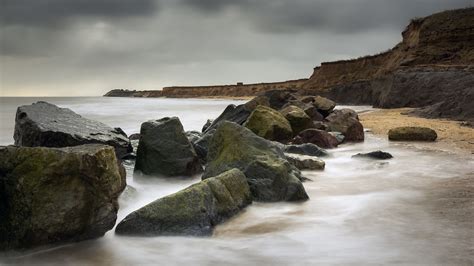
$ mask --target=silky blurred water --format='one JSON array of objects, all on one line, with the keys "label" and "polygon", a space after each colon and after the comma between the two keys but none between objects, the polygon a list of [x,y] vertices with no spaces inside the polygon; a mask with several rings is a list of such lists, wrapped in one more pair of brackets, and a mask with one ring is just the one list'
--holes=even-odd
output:
[{"label": "silky blurred water", "polygon": [[[413,143],[392,143],[368,133],[364,143],[342,145],[338,148],[330,151],[330,157],[326,158],[326,169],[322,171],[303,172],[305,176],[313,180],[304,184],[310,197],[309,201],[302,203],[254,203],[233,219],[217,227],[213,236],[209,238],[165,237],[127,237],[117,236],[110,230],[103,238],[51,248],[19,253],[0,254],[0,262],[28,264],[62,264],[130,265],[143,264],[176,265],[278,265],[351,264],[356,265],[379,264],[473,265],[474,261],[474,224],[457,216],[442,215],[450,210],[443,207],[438,200],[450,193],[458,193],[452,187],[443,185],[473,177],[474,162],[473,157],[432,149],[431,144]],[[109,98],[56,98],[47,100],[64,107],[68,107],[88,118],[95,119],[115,127],[122,127],[128,134],[138,132],[141,122],[154,118],[174,115],[179,117],[187,130],[199,130],[208,118],[216,117],[230,101],[213,100]],[[172,179],[133,177],[133,163],[127,163],[127,182],[134,188],[124,192],[120,199],[119,221],[131,212],[158,198],[176,191],[199,181],[199,177],[184,179]],[[10,100],[3,97],[1,123],[2,143],[12,143],[13,119],[16,105],[30,103],[35,99],[20,99]],[[351,158],[355,153],[383,150],[391,153],[395,158],[385,161],[377,161]],[[459,212],[472,217],[473,207],[468,206]],[[357,108],[363,112],[369,108]]]}]

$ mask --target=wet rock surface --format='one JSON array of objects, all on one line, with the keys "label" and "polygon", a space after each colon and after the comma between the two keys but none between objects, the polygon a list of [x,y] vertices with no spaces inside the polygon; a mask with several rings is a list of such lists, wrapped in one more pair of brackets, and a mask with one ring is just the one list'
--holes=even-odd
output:
[{"label": "wet rock surface", "polygon": [[126,185],[125,176],[119,166],[113,148],[105,145],[90,144],[64,148],[26,147],[9,146],[0,148],[0,250],[29,248],[49,244],[70,242],[100,237],[113,227],[117,218],[118,204],[118,197]]},{"label": "wet rock surface", "polygon": [[155,201],[130,214],[117,225],[116,233],[123,235],[151,236],[164,235],[208,236],[212,234],[214,226],[225,221],[237,213],[252,202],[252,196],[245,176],[240,170],[232,169],[217,176],[209,178],[180,191]]},{"label": "wet rock surface", "polygon": [[390,153],[377,150],[379,151],[375,151],[367,153],[359,153],[355,155],[351,156],[354,158],[367,158],[371,159],[384,160],[393,158],[393,157]]},{"label": "wet rock surface", "polygon": [[202,168],[197,155],[192,145],[186,136],[181,123],[177,117],[165,118],[158,120],[153,120],[143,123],[141,127],[140,136],[135,167],[135,171],[139,171],[147,175],[180,176],[190,176],[201,172]]},{"label": "wet rock surface", "polygon": [[291,142],[293,143],[291,144],[298,144],[311,143],[316,145],[320,147],[329,149],[331,148],[335,148],[338,146],[339,142],[336,137],[325,131],[316,129],[307,129],[298,134]]},{"label": "wet rock surface", "polygon": [[287,161],[283,152],[277,145],[256,135],[248,129],[231,122],[223,122],[216,131],[209,146],[208,163],[202,178],[206,179],[231,169],[236,168],[244,172],[250,187],[253,196],[255,201],[296,201],[309,199],[301,182],[302,177],[298,169],[292,165]]},{"label": "wet rock surface", "polygon": [[33,104],[18,107],[15,120],[15,128],[14,135],[15,145],[33,147],[41,146],[46,147],[61,147],[74,146],[93,143],[113,146],[119,159],[124,155],[132,151],[129,140],[125,134],[121,129],[114,129],[102,123],[93,120],[87,119],[67,108],[61,108],[55,105],[45,102],[40,101]]},{"label": "wet rock surface", "polygon": [[248,128],[252,131],[259,136],[269,140],[282,141],[286,141],[292,138],[293,132],[290,124],[288,120],[281,114],[277,111],[271,108],[259,105],[261,106],[257,106],[248,119],[243,125]]}]

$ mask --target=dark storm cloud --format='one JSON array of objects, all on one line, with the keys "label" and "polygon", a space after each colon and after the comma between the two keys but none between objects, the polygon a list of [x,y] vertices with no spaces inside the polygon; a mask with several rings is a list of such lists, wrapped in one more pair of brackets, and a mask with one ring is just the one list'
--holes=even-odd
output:
[{"label": "dark storm cloud", "polygon": [[204,12],[220,12],[228,8],[237,8],[259,31],[276,33],[280,32],[284,33],[311,30],[328,30],[340,33],[346,33],[364,31],[379,28],[400,27],[407,24],[409,19],[418,16],[425,16],[444,9],[464,7],[474,4],[474,0],[364,0],[283,0],[261,1],[237,0],[233,1],[227,0],[182,0],[181,4],[188,6]]},{"label": "dark storm cloud", "polygon": [[115,18],[120,17],[152,15],[156,10],[156,0],[0,0],[0,21],[3,25],[16,24],[34,26],[48,25],[62,23],[66,20],[73,18],[83,17],[86,19],[90,17]]}]

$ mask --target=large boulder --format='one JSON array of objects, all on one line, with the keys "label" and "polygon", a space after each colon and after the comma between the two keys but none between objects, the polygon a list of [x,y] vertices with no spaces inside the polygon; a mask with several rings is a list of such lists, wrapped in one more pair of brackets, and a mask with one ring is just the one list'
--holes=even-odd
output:
[{"label": "large boulder", "polygon": [[335,102],[326,98],[320,96],[316,96],[313,100],[313,105],[317,108],[319,112],[325,116],[329,115],[334,108],[335,108],[336,104]]},{"label": "large boulder", "polygon": [[269,90],[271,91],[267,91],[260,95],[268,99],[269,107],[278,110],[280,109],[291,100],[297,100],[297,98],[291,93],[294,91],[286,90]]},{"label": "large boulder", "polygon": [[157,120],[151,120],[146,122],[141,125],[140,138],[138,147],[135,167],[135,171],[139,171],[148,175],[181,176],[190,176],[198,173],[203,170],[198,157],[192,145],[186,136],[181,123],[177,117],[167,117]]},{"label": "large boulder", "polygon": [[336,137],[335,137],[331,134],[325,131],[316,129],[308,129],[301,132],[292,140],[292,144],[298,144],[311,143],[323,148],[335,148],[338,146],[339,142]]},{"label": "large boulder", "polygon": [[95,238],[103,235],[115,225],[118,208],[118,197],[126,185],[125,176],[121,171],[112,147],[104,145],[89,144],[85,145],[63,148],[27,147],[9,146],[0,148],[0,250],[28,248],[46,244],[76,241]]},{"label": "large boulder", "polygon": [[290,153],[303,155],[312,156],[322,157],[327,156],[329,155],[327,151],[321,148],[314,144],[310,143],[307,143],[303,144],[296,144],[286,145],[284,146],[284,150],[286,153]]},{"label": "large boulder", "polygon": [[208,163],[203,178],[204,179],[214,176],[233,168],[240,169],[246,175],[254,200],[261,201],[296,201],[309,199],[301,182],[302,177],[299,170],[287,161],[281,148],[277,145],[256,135],[248,129],[231,122],[223,122],[218,128],[214,135],[209,146]]},{"label": "large boulder", "polygon": [[14,135],[15,145],[33,147],[39,146],[48,147],[61,147],[74,146],[93,143],[114,146],[116,154],[119,159],[124,155],[133,151],[129,140],[122,130],[118,128],[114,129],[102,123],[82,117],[71,110],[67,108],[59,108],[58,106],[42,101],[32,104],[18,107],[15,120],[15,126]]},{"label": "large boulder", "polygon": [[178,192],[155,201],[130,214],[117,225],[116,233],[126,235],[154,236],[159,235],[180,235],[203,236],[211,235],[213,230],[214,226],[225,221],[237,213],[252,202],[252,198],[245,175],[239,170],[232,169],[217,176],[202,181]]},{"label": "large boulder", "polygon": [[291,105],[287,107],[286,107],[279,112],[289,121],[289,122],[291,126],[292,130],[295,135],[304,130],[309,128],[313,128],[314,126],[313,120],[306,114],[304,110],[296,106],[292,105]]},{"label": "large boulder", "polygon": [[389,140],[396,141],[435,141],[437,138],[437,133],[433,129],[425,127],[398,127],[389,130],[388,135]]},{"label": "large boulder", "polygon": [[269,140],[282,141],[286,141],[292,138],[293,132],[290,124],[286,118],[281,114],[277,111],[271,108],[259,105],[261,106],[257,106],[248,119],[243,125],[253,131],[257,135]]},{"label": "large boulder", "polygon": [[338,109],[340,110],[335,110],[328,116],[326,118],[329,131],[340,132],[345,136],[344,141],[351,141],[355,142],[364,140],[364,130],[362,124],[359,122],[357,113],[351,109]]}]

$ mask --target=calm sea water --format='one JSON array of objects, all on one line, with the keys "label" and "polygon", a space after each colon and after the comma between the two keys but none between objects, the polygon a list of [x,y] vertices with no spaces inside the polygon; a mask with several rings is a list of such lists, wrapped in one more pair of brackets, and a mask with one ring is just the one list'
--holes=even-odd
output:
[{"label": "calm sea water", "polygon": [[[447,197],[467,195],[457,184],[469,177],[473,180],[474,158],[443,151],[429,149],[432,144],[404,143],[390,143],[386,139],[367,134],[365,143],[343,145],[331,151],[324,171],[304,172],[305,176],[313,180],[304,184],[311,199],[303,203],[254,203],[233,219],[217,227],[214,235],[209,238],[165,237],[120,237],[109,231],[103,238],[51,248],[19,253],[0,254],[0,263],[43,264],[61,264],[133,265],[140,264],[179,265],[247,265],[378,264],[426,264],[473,265],[473,222],[462,220],[467,215],[472,215],[472,206],[466,206],[457,212],[443,199]],[[122,127],[128,134],[138,132],[141,123],[146,120],[166,116],[179,116],[187,130],[199,130],[208,118],[216,117],[230,101],[211,100],[110,98],[49,98],[43,99],[75,111],[88,118],[95,119],[115,127]],[[199,180],[199,176],[189,179],[133,178],[133,164],[127,164],[127,183],[137,190],[122,194],[120,200],[119,221],[131,212],[160,197],[175,192]],[[31,103],[39,99],[27,98],[1,98],[1,144],[12,143],[15,110],[18,105]],[[353,159],[351,155],[380,149],[391,153],[395,158],[385,162]]]}]

